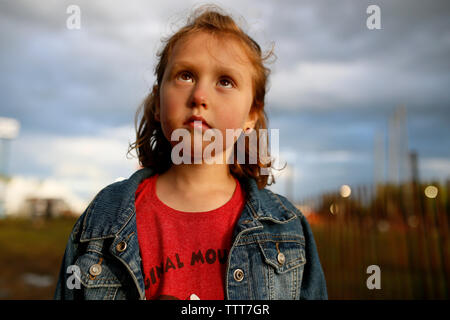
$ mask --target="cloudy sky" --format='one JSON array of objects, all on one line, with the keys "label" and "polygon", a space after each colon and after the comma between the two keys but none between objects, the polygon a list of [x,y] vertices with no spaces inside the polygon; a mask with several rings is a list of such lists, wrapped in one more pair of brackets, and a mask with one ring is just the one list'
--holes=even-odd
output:
[{"label": "cloudy sky", "polygon": [[[272,73],[266,102],[270,128],[280,129],[280,159],[292,166],[294,178],[294,197],[298,199],[339,188],[342,184],[369,185],[374,181],[374,142],[377,135],[386,142],[390,119],[399,105],[406,106],[407,148],[418,152],[420,178],[426,180],[450,178],[450,4],[446,1],[362,1],[358,0],[332,1],[265,1],[213,1],[236,17],[242,17],[240,25],[267,50],[274,43],[277,58],[270,66]],[[119,177],[127,177],[135,171],[138,161],[126,157],[128,143],[133,141],[135,111],[154,81],[153,69],[162,37],[170,35],[181,25],[192,6],[206,2],[190,1],[98,1],[39,1],[8,0],[0,2],[0,90],[1,102],[0,117],[11,117],[20,121],[20,133],[10,144],[8,171],[12,175],[56,181],[86,201],[90,200],[99,190]],[[379,5],[381,30],[370,30],[367,26],[367,7],[372,4]],[[80,30],[72,30],[67,27],[69,5],[78,5],[81,11]],[[281,174],[272,190],[287,194],[285,174]]]}]

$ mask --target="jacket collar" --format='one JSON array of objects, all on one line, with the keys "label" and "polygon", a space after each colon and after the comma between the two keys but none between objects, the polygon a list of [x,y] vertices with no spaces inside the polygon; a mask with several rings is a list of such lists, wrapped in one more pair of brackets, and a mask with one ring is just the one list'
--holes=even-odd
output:
[{"label": "jacket collar", "polygon": [[[82,242],[97,239],[102,239],[112,237],[116,237],[135,216],[135,193],[139,184],[145,179],[155,174],[154,168],[142,168],[131,175],[129,179],[113,183],[101,190],[92,201],[86,210],[80,239]],[[291,204],[286,203],[283,197],[278,196],[266,188],[259,190],[256,181],[251,178],[244,178],[239,180],[247,192],[247,200],[241,217],[238,223],[243,228],[249,228],[262,225],[258,220],[269,220],[276,223],[285,223],[297,217],[295,210]]]}]

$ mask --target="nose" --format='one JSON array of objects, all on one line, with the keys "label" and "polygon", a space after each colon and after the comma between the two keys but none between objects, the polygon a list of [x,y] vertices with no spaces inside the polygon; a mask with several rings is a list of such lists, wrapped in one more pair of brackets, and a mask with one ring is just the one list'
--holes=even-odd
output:
[{"label": "nose", "polygon": [[202,107],[206,109],[208,108],[209,104],[208,98],[207,91],[203,85],[197,84],[194,88],[193,90],[191,102],[191,107]]}]

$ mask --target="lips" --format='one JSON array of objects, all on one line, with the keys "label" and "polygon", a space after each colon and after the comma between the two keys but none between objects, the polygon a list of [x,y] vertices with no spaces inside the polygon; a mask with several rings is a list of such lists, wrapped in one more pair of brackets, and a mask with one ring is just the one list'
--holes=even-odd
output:
[{"label": "lips", "polygon": [[199,116],[193,115],[183,124],[188,125],[193,128],[200,127],[199,123],[200,125],[201,123],[201,128],[204,130],[212,128],[211,127],[205,120],[203,117]]}]

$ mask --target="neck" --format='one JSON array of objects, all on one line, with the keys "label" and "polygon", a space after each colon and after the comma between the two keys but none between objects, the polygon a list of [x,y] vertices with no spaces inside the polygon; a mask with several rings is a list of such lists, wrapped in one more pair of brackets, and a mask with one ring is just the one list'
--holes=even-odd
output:
[{"label": "neck", "polygon": [[173,165],[168,171],[161,175],[170,180],[173,187],[179,190],[187,190],[195,192],[203,193],[210,190],[225,189],[229,188],[235,185],[234,177],[231,175],[227,164],[181,164],[179,165]]},{"label": "neck", "polygon": [[181,191],[193,194],[208,194],[209,191],[225,191],[234,190],[236,185],[235,180],[229,170],[229,164],[227,164],[225,160],[229,158],[232,151],[232,146],[223,152],[222,151],[209,160],[222,160],[220,161],[212,161],[209,164],[204,161],[199,164],[194,164],[192,160],[192,164],[186,164],[172,165],[161,177],[175,189],[174,191]]}]

